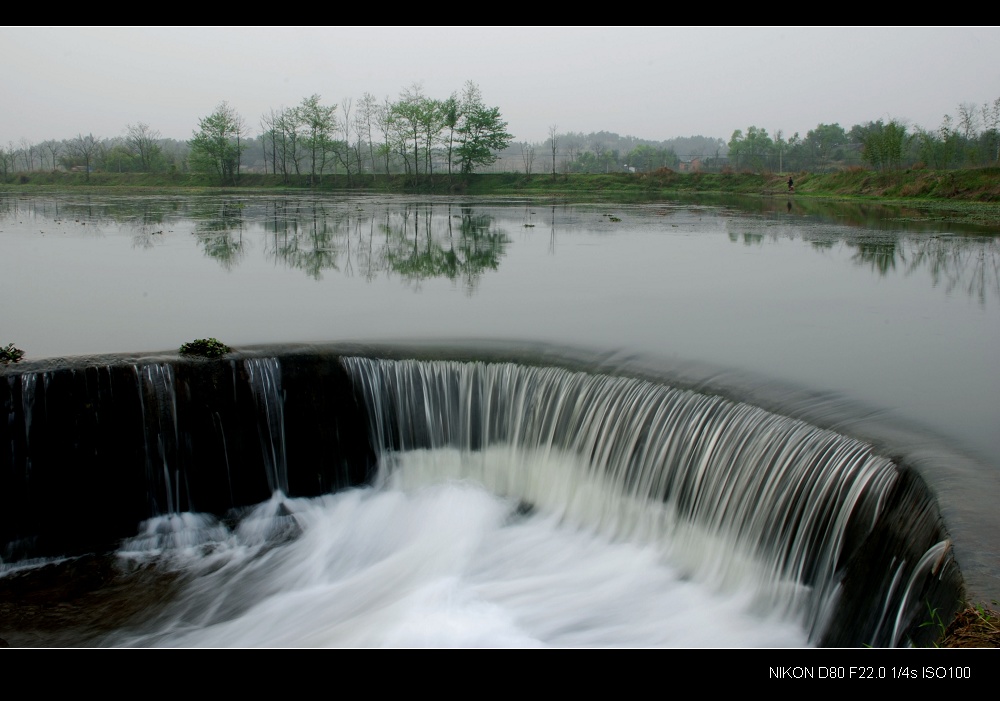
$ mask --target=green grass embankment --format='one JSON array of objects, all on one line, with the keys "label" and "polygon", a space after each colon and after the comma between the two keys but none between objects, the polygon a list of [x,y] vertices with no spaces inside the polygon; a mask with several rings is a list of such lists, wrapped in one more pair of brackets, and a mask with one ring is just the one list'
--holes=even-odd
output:
[{"label": "green grass embankment", "polygon": [[665,168],[652,173],[569,174],[523,173],[478,174],[466,177],[435,173],[431,176],[326,174],[316,183],[307,175],[286,177],[267,174],[240,174],[237,185],[223,184],[208,174],[179,174],[94,173],[32,172],[8,176],[0,185],[0,191],[34,191],[52,189],[124,189],[136,192],[203,189],[215,192],[236,190],[345,191],[412,194],[499,196],[570,199],[593,198],[610,201],[633,201],[668,198],[681,194],[765,197],[788,197],[788,175],[794,178],[796,199],[830,199],[905,204],[940,210],[942,218],[957,218],[1000,227],[1000,167],[945,171],[913,169],[882,173],[855,168],[835,173],[677,173]]},{"label": "green grass embankment", "polygon": [[638,174],[619,173],[598,175],[588,174],[538,174],[527,177],[522,174],[479,175],[469,183],[468,189],[478,194],[528,192],[571,193],[575,192],[620,193],[692,192],[776,196],[788,195],[787,180],[790,175],[794,180],[796,195],[848,198],[858,197],[897,200],[934,200],[1000,203],[1000,167],[950,171],[910,170],[882,173],[863,170],[851,170],[825,174],[801,173],[769,174],[735,173],[678,173],[667,170]]}]

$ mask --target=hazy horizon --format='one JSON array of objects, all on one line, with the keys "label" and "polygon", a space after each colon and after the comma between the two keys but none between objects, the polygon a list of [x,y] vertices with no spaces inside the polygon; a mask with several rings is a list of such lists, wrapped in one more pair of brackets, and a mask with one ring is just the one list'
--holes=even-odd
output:
[{"label": "hazy horizon", "polygon": [[994,56],[1000,41],[999,27],[832,28],[812,27],[274,27],[7,27],[0,28],[0,49],[6,69],[0,77],[6,104],[0,115],[0,145],[70,139],[81,133],[107,139],[123,134],[127,125],[144,122],[164,137],[188,141],[200,120],[225,100],[244,117],[255,135],[262,115],[318,93],[328,105],[349,97],[357,103],[365,92],[392,100],[417,83],[428,96],[441,99],[460,91],[468,79],[479,84],[486,104],[498,106],[516,141],[544,142],[552,125],[561,133],[606,131],[656,141],[697,135],[728,140],[734,130],[751,126],[803,136],[821,122],[845,127],[888,117],[933,130],[962,103],[982,104],[1000,98],[1000,64]]}]

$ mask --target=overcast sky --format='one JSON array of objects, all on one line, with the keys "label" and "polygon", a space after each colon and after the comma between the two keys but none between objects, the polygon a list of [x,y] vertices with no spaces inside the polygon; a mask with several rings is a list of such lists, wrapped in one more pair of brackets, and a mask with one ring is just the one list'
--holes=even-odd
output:
[{"label": "overcast sky", "polygon": [[978,105],[1000,98],[1000,27],[911,28],[459,27],[204,28],[175,27],[1,27],[0,40],[0,145],[70,138],[82,133],[106,138],[122,135],[126,125],[144,121],[167,138],[189,139],[199,120],[227,100],[257,132],[261,115],[319,93],[327,104],[369,93],[394,99],[407,87],[420,83],[427,96],[444,99],[470,79],[480,86],[486,104],[499,107],[517,141],[544,141],[552,124],[561,132],[609,131],[653,140],[699,135],[729,139],[734,130],[753,126],[803,135],[820,123],[838,123],[844,127],[881,118],[900,118],[915,126],[935,128],[964,101]]}]

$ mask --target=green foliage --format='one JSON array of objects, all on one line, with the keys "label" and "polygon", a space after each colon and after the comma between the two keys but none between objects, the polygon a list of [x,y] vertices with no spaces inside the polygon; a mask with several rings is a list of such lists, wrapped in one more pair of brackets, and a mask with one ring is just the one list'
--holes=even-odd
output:
[{"label": "green foliage", "polygon": [[231,352],[231,348],[214,338],[198,339],[191,342],[185,343],[180,347],[180,353],[184,355],[196,355],[211,358],[221,357],[227,353]]},{"label": "green foliage", "polygon": [[4,364],[19,362],[24,355],[24,351],[14,346],[15,344],[11,343],[6,346],[0,346],[0,361]]},{"label": "green foliage", "polygon": [[659,148],[646,144],[640,144],[627,153],[625,157],[627,164],[638,171],[649,173],[661,168],[675,168],[679,162],[679,158],[671,148]]},{"label": "green foliage", "polygon": [[803,144],[811,156],[814,167],[824,168],[832,160],[843,160],[845,148],[850,144],[847,132],[837,123],[828,125],[820,123],[815,129],[808,131]]},{"label": "green foliage", "polygon": [[877,170],[884,172],[900,169],[906,146],[909,140],[906,126],[894,119],[885,124],[882,120],[865,125],[852,128],[852,135],[862,146],[861,154],[864,161]]},{"label": "green foliage", "polygon": [[751,169],[755,171],[763,171],[769,168],[770,158],[775,147],[774,143],[765,129],[750,125],[745,136],[741,130],[734,131],[729,143],[729,161],[738,169]]},{"label": "green foliage", "polygon": [[479,107],[466,114],[460,133],[461,142],[457,149],[458,162],[463,173],[471,173],[475,167],[490,165],[497,160],[496,152],[507,148],[514,137],[506,131],[507,122],[503,121],[498,108]]},{"label": "green foliage", "polygon": [[240,168],[242,152],[246,149],[245,138],[246,129],[242,118],[224,101],[217,108],[215,112],[199,121],[199,128],[189,142],[191,149],[190,163],[193,170],[212,172],[218,176],[221,182],[235,184]]},{"label": "green foliage", "polygon": [[297,120],[305,129],[303,145],[309,153],[311,166],[310,175],[311,184],[317,184],[321,178],[330,157],[334,150],[334,133],[336,124],[335,111],[336,105],[322,105],[319,94],[315,94],[308,98],[305,98],[297,109]]},{"label": "green foliage", "polygon": [[[932,628],[936,639],[940,639],[944,637],[947,627],[940,616],[937,608],[932,608],[927,602],[928,614],[928,620],[920,624],[919,628]],[[933,646],[938,647],[936,641]]]},{"label": "green foliage", "polygon": [[946,115],[941,126],[937,131],[918,129],[916,136],[920,160],[933,168],[940,169],[947,169],[956,159],[961,149],[961,138],[959,133],[953,129],[951,117]]},{"label": "green foliage", "polygon": [[420,156],[421,144],[427,149],[431,144],[422,139],[425,132],[425,125],[431,118],[430,112],[434,112],[434,101],[424,96],[420,85],[414,85],[403,93],[398,101],[392,104],[388,116],[394,149],[404,160],[407,174],[411,172],[417,177],[420,173]]},{"label": "green foliage", "polygon": [[498,107],[488,107],[484,104],[478,87],[470,81],[466,85],[460,105],[460,116],[457,130],[459,141],[456,153],[461,172],[467,175],[472,173],[477,167],[489,165],[495,162],[498,157],[496,153],[505,149],[512,143],[513,135],[507,132],[508,123],[503,120]]}]

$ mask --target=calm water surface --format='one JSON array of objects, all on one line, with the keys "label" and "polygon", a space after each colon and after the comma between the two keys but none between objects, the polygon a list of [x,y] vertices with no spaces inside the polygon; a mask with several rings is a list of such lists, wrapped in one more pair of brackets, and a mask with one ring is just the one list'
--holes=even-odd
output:
[{"label": "calm water surface", "polygon": [[699,361],[835,393],[921,423],[995,465],[1000,461],[1000,244],[995,237],[883,218],[857,223],[857,212],[839,209],[817,217],[782,201],[773,213],[664,202],[638,205],[539,204],[513,200],[421,199],[386,196],[264,196],[141,197],[1,195],[0,200],[0,343],[14,343],[32,357],[170,350],[193,338],[216,337],[233,346],[267,343],[465,338],[538,341],[648,354],[678,361]]}]

